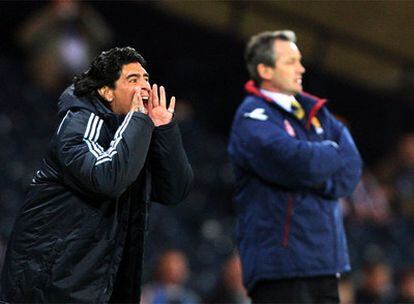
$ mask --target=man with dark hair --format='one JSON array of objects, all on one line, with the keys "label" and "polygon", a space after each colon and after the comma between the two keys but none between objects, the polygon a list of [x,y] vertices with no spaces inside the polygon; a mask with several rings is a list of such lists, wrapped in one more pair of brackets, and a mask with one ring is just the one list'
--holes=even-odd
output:
[{"label": "man with dark hair", "polygon": [[95,58],[86,72],[75,78],[74,84],[65,90],[59,101],[59,115],[62,119],[50,143],[48,151],[32,181],[26,201],[16,221],[9,244],[1,282],[1,300],[13,302],[61,302],[70,303],[139,302],[145,233],[150,202],[166,204],[177,204],[185,198],[192,182],[193,174],[182,145],[179,129],[173,116],[175,101],[173,96],[167,106],[165,89],[154,84],[151,89],[144,59],[132,47],[110,49]]},{"label": "man with dark hair", "polygon": [[301,54],[295,43],[296,37],[292,31],[262,32],[252,37],[247,46],[245,57],[248,70],[252,79],[245,86],[248,95],[238,109],[234,119],[228,149],[234,168],[237,182],[235,198],[238,220],[237,235],[242,264],[244,284],[254,303],[294,302],[301,303],[339,302],[337,278],[341,272],[350,270],[345,234],[338,198],[351,194],[360,178],[362,161],[348,129],[334,117],[323,104],[327,101],[302,92],[302,76],[305,70],[301,63]]}]

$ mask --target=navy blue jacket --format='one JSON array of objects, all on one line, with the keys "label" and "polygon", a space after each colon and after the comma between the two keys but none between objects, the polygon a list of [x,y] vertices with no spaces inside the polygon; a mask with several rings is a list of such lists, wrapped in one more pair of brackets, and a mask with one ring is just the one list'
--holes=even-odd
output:
[{"label": "navy blue jacket", "polygon": [[238,219],[237,228],[237,236],[243,271],[243,280],[247,289],[251,289],[258,280],[330,275],[350,270],[350,266],[341,210],[337,199],[352,193],[360,177],[362,163],[359,153],[347,128],[341,123],[324,107],[325,101],[304,93],[296,96],[306,113],[305,119],[300,120],[260,93],[250,80],[246,85],[248,95],[238,109],[233,122],[228,150],[234,167],[236,178],[235,201]]}]

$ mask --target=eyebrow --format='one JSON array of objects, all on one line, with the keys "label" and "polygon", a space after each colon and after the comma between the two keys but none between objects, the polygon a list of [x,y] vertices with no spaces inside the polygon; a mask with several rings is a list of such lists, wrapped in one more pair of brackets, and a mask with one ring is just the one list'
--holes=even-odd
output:
[{"label": "eyebrow", "polygon": [[[129,79],[133,77],[140,77],[141,75],[142,74],[133,73],[128,75],[127,74],[126,79]],[[145,73],[141,76],[149,78],[149,74],[147,73]]]}]

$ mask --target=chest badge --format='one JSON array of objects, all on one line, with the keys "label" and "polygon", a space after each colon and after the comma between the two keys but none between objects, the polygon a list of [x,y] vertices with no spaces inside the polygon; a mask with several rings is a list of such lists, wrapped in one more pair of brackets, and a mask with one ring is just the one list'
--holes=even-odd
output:
[{"label": "chest badge", "polygon": [[324,131],[318,118],[317,117],[313,117],[311,122],[317,134],[320,135],[324,133]]},{"label": "chest badge", "polygon": [[296,133],[293,127],[290,122],[286,119],[285,118],[284,123],[285,129],[290,136],[292,137],[296,137]]}]

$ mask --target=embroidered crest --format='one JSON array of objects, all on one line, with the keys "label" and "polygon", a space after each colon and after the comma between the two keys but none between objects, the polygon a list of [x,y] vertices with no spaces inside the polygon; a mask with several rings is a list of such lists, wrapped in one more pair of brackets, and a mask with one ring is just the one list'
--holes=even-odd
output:
[{"label": "embroidered crest", "polygon": [[288,120],[285,119],[284,122],[285,129],[290,136],[292,137],[296,137],[296,133],[293,127]]},{"label": "embroidered crest", "polygon": [[311,122],[317,134],[320,135],[324,133],[324,131],[318,118],[317,117],[313,117]]}]

